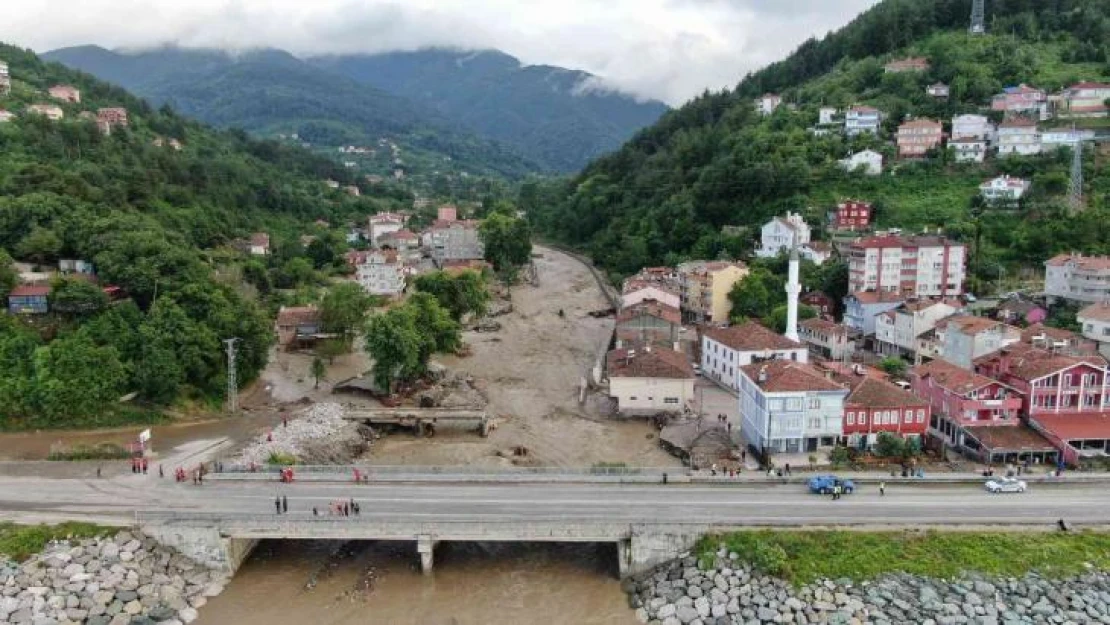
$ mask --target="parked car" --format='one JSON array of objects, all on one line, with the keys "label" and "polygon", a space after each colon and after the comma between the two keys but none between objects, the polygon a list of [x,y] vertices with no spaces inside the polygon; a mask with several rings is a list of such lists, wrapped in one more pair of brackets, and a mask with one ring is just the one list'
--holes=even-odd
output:
[{"label": "parked car", "polygon": [[851,494],[854,490],[854,482],[850,480],[841,478],[831,475],[819,475],[811,478],[808,482],[808,486],[811,493],[828,494],[832,493],[835,486],[841,486],[843,494]]},{"label": "parked car", "polygon": [[1007,477],[1002,477],[989,480],[984,485],[987,491],[994,494],[1003,493],[1022,493],[1027,490],[1027,486],[1026,482],[1015,478]]}]

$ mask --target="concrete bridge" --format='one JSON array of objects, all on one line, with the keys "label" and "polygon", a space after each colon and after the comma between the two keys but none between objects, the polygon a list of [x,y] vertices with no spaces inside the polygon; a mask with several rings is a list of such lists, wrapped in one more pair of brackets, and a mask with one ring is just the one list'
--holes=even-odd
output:
[{"label": "concrete bridge", "polygon": [[[209,566],[235,571],[260,539],[392,540],[413,542],[425,572],[433,569],[435,544],[446,541],[598,542],[614,544],[619,573],[630,576],[688,551],[702,534],[741,528],[814,527],[845,529],[1003,527],[1052,529],[1061,516],[1077,527],[1104,527],[1110,524],[1104,484],[1083,482],[1033,483],[1029,492],[1018,495],[987,495],[980,484],[936,484],[890,481],[882,497],[872,485],[838,501],[806,493],[804,485],[749,481],[724,484],[622,484],[580,476],[576,482],[551,481],[546,483],[468,482],[465,476],[442,476],[442,481],[369,483],[307,481],[288,484],[256,479],[220,479],[198,487],[141,475],[104,479],[50,479],[39,477],[0,477],[0,518],[27,521],[82,519],[138,526],[145,533]],[[361,515],[344,517],[328,515],[329,503],[351,499],[360,503]],[[289,513],[275,514],[274,501],[277,496],[288,497]]]},{"label": "concrete bridge", "polygon": [[489,435],[491,424],[490,417],[486,411],[479,409],[466,409],[403,407],[395,408],[369,409],[348,408],[344,416],[346,420],[363,422],[369,425],[392,425],[411,428],[418,436],[427,433],[433,433],[436,426],[451,424],[469,424],[474,426],[483,438]]}]

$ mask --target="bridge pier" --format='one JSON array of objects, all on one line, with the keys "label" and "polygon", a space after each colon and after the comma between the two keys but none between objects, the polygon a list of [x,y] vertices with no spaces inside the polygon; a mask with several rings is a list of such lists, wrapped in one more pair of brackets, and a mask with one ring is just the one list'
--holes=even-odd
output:
[{"label": "bridge pier", "polygon": [[700,537],[700,532],[694,534],[688,530],[672,530],[668,528],[652,529],[654,528],[633,528],[631,537],[617,542],[618,562],[618,571],[622,579],[642,574],[665,562],[681,557],[694,547]]},{"label": "bridge pier", "polygon": [[431,536],[420,536],[417,540],[417,550],[420,558],[422,574],[429,575],[433,572],[434,558],[434,548],[437,542]]}]

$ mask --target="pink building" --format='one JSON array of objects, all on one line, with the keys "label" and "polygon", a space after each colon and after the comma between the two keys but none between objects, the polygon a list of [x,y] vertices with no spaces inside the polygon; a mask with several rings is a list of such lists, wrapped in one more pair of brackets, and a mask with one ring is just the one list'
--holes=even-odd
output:
[{"label": "pink building", "polygon": [[917,158],[924,157],[930,150],[941,147],[943,140],[943,128],[940,122],[929,119],[918,119],[903,123],[899,127],[897,133],[897,142],[900,158]]},{"label": "pink building", "polygon": [[52,98],[63,101],[73,103],[80,103],[81,99],[79,90],[71,85],[56,85],[48,88],[48,93]]},{"label": "pink building", "polygon": [[445,205],[438,208],[437,214],[437,218],[439,221],[450,222],[457,221],[458,218],[457,213],[457,208],[453,205]]},{"label": "pink building", "polygon": [[855,231],[860,230],[865,230],[870,226],[872,213],[872,203],[855,200],[847,200],[838,204],[833,225],[835,229]]},{"label": "pink building", "polygon": [[1097,412],[1110,410],[1110,389],[1105,361],[1098,357],[1081,358],[1050,353],[1022,343],[1016,344],[976,360],[975,369],[977,373],[993,377],[1019,391],[1023,400],[1022,411],[1027,415]]}]

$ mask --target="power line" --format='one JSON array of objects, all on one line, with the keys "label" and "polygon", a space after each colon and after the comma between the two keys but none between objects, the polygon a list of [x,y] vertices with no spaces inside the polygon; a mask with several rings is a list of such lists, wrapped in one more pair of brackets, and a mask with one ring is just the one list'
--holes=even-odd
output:
[{"label": "power line", "polygon": [[229,413],[235,413],[238,409],[238,395],[237,382],[236,359],[236,343],[242,339],[236,338],[230,338],[223,341],[226,345],[226,350],[228,362],[227,383],[227,407]]}]

